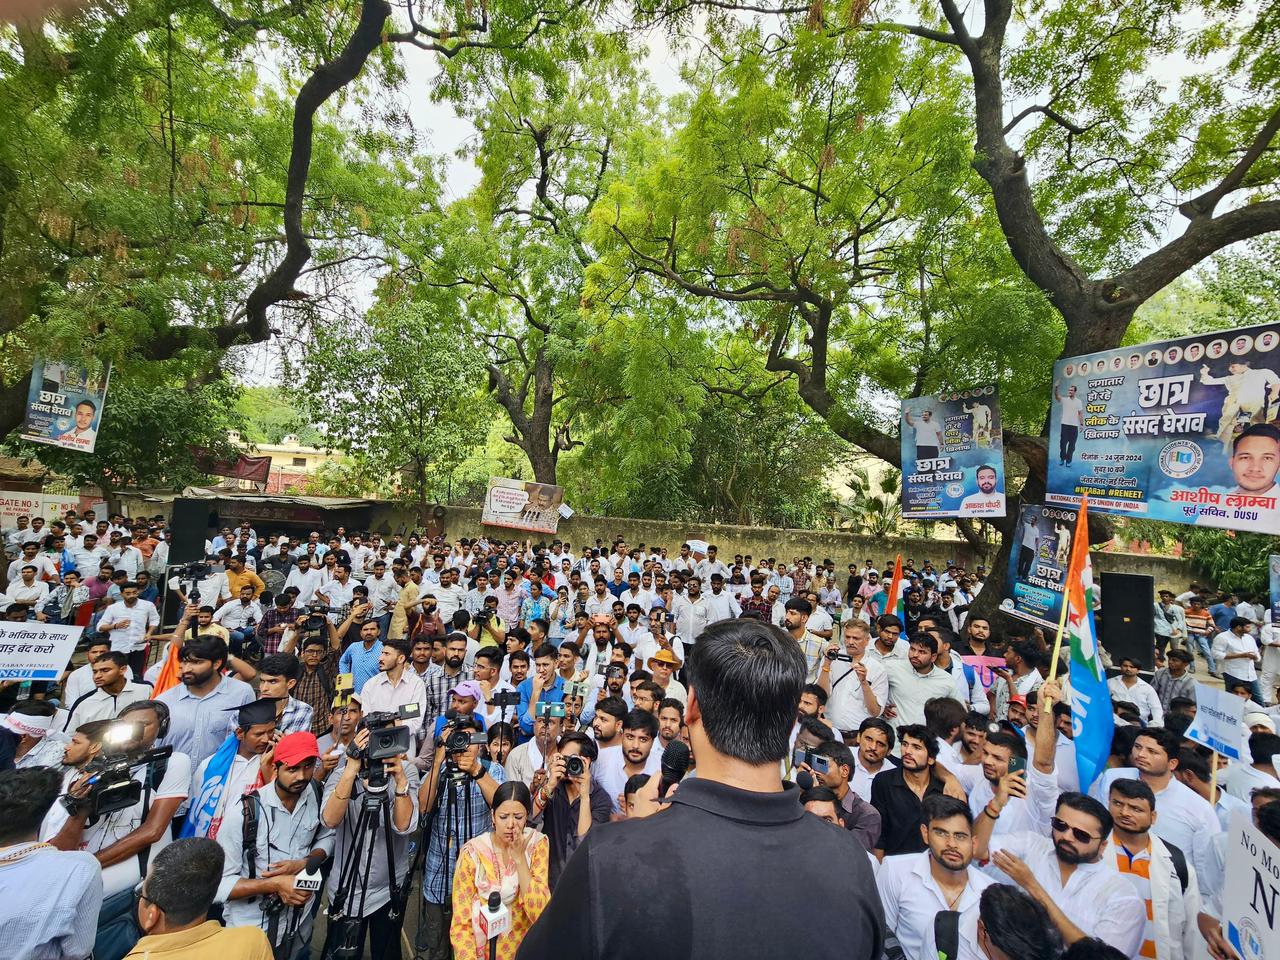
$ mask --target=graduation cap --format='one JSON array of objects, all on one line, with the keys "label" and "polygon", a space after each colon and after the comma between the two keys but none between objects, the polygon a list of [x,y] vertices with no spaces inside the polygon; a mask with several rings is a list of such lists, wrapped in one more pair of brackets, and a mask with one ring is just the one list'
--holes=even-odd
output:
[{"label": "graduation cap", "polygon": [[239,729],[246,730],[252,726],[275,721],[276,717],[277,701],[273,699],[259,699],[236,707],[226,708],[225,712],[237,711],[237,725]]}]

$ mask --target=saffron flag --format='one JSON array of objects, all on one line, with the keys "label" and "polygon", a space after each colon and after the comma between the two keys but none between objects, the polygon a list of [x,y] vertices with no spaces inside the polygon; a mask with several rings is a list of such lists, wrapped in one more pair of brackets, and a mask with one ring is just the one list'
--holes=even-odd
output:
[{"label": "saffron flag", "polygon": [[179,656],[180,644],[173,642],[167,645],[164,661],[153,685],[152,696],[156,697],[167,690],[175,686],[180,682],[179,669]]},{"label": "saffron flag", "polygon": [[1105,766],[1111,747],[1114,724],[1111,700],[1097,642],[1092,606],[1094,587],[1088,544],[1087,498],[1081,504],[1075,530],[1066,580],[1066,629],[1069,642],[1069,674],[1072,696],[1072,723],[1077,766],[1081,791],[1086,792]]},{"label": "saffron flag", "polygon": [[898,554],[895,561],[891,582],[886,597],[883,613],[897,615],[900,619],[904,616],[903,574],[902,555]]}]

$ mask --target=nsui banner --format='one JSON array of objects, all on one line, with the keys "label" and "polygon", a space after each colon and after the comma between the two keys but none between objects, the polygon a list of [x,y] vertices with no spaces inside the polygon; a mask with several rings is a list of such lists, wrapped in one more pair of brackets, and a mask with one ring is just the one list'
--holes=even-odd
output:
[{"label": "nsui banner", "polygon": [[563,501],[564,490],[560,486],[503,478],[490,478],[480,522],[487,525],[554,534],[558,528],[559,509]]},{"label": "nsui banner", "polygon": [[1224,689],[1201,683],[1196,683],[1197,713],[1184,735],[1188,739],[1208,747],[1232,761],[1241,761],[1241,748],[1247,745],[1248,733],[1242,727],[1244,701],[1233,693],[1227,693]]},{"label": "nsui banner", "polygon": [[93,368],[79,367],[37,358],[33,367],[25,418],[21,435],[23,439],[90,453],[94,451],[97,433],[102,416],[110,373],[109,364]]},{"label": "nsui banner", "polygon": [[1198,525],[1280,534],[1280,486],[1276,482],[1280,451],[1280,324],[1271,324],[1112,350],[1061,360],[1055,364],[1050,438],[1047,503],[1076,504],[1085,495],[1095,511]]},{"label": "nsui banner", "polygon": [[900,431],[901,440],[903,516],[909,518],[970,517],[1005,517],[1004,466],[1000,415],[995,385],[989,385],[933,397],[913,398],[902,401]]},{"label": "nsui banner", "polygon": [[83,627],[40,623],[36,621],[12,623],[0,621],[0,679],[37,680],[56,680],[68,664],[83,631]]},{"label": "nsui banner", "polygon": [[1242,960],[1274,960],[1280,956],[1280,933],[1277,929],[1280,907],[1280,850],[1254,827],[1245,813],[1240,810],[1233,815],[1229,825],[1226,855],[1226,874],[1223,895],[1223,919],[1227,938]]},{"label": "nsui banner", "polygon": [[1056,631],[1061,615],[1065,589],[1065,579],[1071,554],[1071,547],[1078,514],[1074,508],[1022,504],[1010,557],[1001,609],[1010,614]]}]

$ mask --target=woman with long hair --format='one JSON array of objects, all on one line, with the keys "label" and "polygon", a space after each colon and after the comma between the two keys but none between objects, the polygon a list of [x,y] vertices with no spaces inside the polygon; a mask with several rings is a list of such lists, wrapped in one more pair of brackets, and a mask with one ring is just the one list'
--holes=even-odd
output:
[{"label": "woman with long hair", "polygon": [[488,960],[489,945],[475,925],[475,917],[494,891],[498,891],[511,917],[511,929],[498,940],[496,954],[499,960],[513,960],[525,935],[551,899],[548,878],[549,849],[547,837],[527,825],[532,812],[532,799],[528,787],[521,781],[507,781],[498,786],[491,803],[493,830],[467,842],[459,853],[453,881],[450,938],[456,960]]}]

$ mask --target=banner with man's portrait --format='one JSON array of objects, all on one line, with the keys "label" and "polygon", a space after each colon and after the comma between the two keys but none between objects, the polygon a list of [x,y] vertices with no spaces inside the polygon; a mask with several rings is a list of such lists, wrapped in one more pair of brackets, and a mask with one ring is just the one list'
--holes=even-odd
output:
[{"label": "banner with man's portrait", "polygon": [[88,367],[47,360],[37,357],[33,366],[25,418],[21,433],[23,439],[87,453],[94,452],[110,375],[110,364],[99,364]]},{"label": "banner with man's portrait", "polygon": [[482,510],[481,524],[504,527],[534,532],[554,534],[557,530],[564,493],[564,487],[507,478],[490,478]]},{"label": "banner with man's portrait", "polygon": [[907,519],[957,517],[1005,517],[1004,463],[1000,412],[995,385],[985,385],[971,389],[902,400],[900,429],[901,445],[903,517]]},{"label": "banner with man's portrait", "polygon": [[1280,331],[1280,324],[1268,324],[1095,353],[1058,361],[1054,369],[1047,502],[1074,505],[1087,495],[1091,511],[1280,535]]}]

